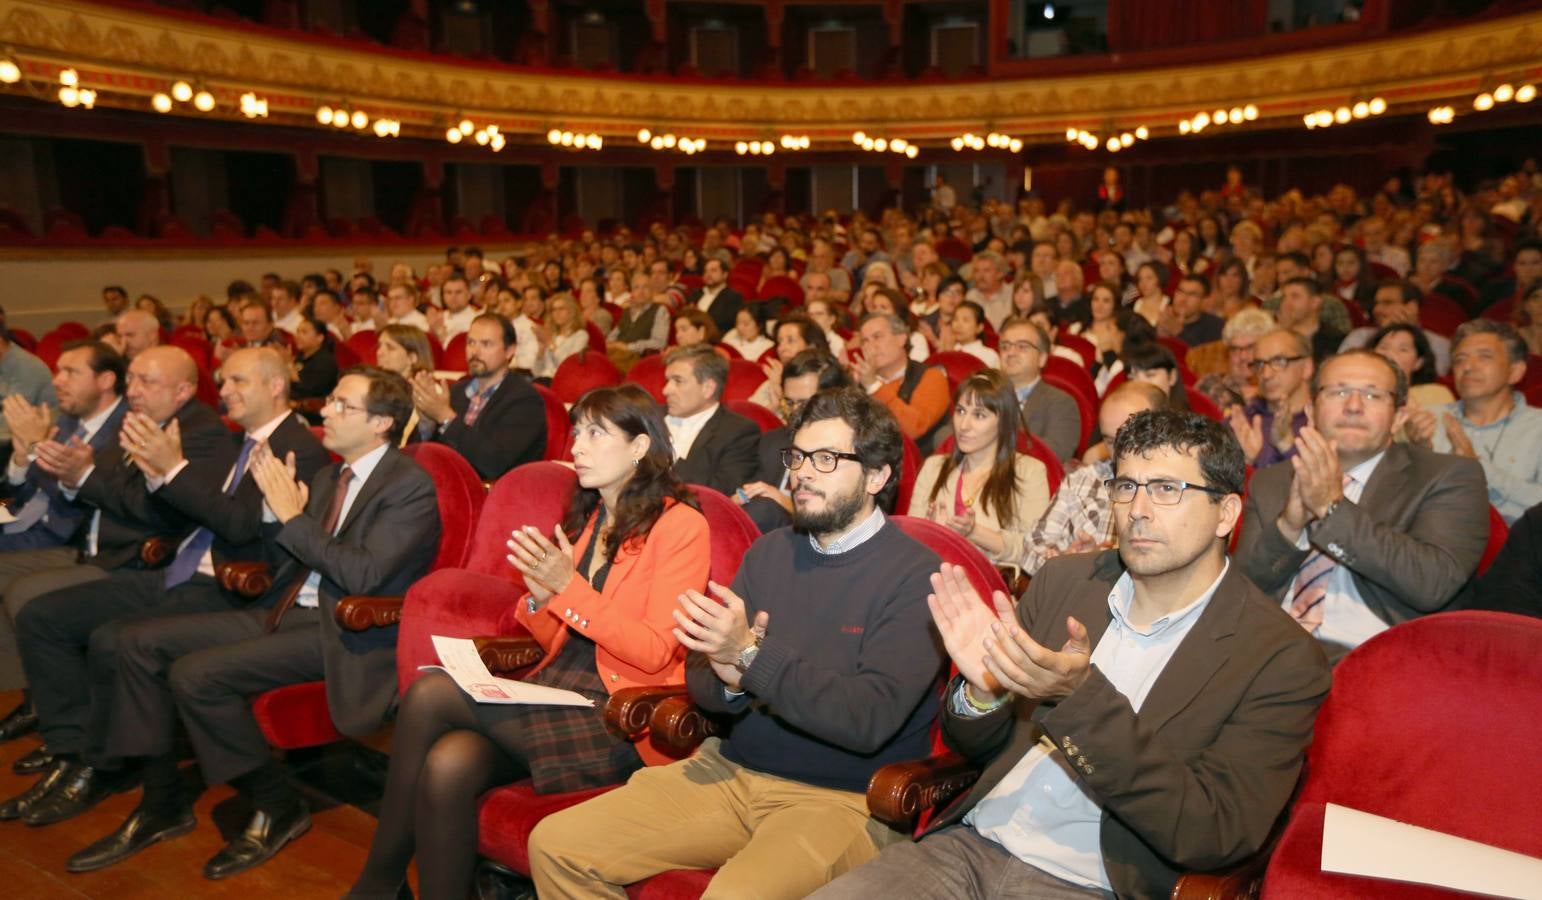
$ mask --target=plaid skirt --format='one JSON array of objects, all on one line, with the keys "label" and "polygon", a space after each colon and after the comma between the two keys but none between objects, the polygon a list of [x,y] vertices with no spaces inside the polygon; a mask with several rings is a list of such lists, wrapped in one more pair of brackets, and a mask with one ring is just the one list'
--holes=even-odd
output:
[{"label": "plaid skirt", "polygon": [[604,709],[609,696],[596,666],[594,641],[571,631],[558,657],[534,676],[533,682],[579,693],[595,701],[594,708],[521,705],[473,704],[483,733],[528,771],[536,794],[567,792],[621,783],[644,764],[632,743],[609,730],[604,721]]}]

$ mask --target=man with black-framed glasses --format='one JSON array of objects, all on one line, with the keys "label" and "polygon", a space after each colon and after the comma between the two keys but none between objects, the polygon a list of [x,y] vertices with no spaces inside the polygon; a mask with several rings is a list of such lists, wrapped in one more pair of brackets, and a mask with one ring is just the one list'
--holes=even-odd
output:
[{"label": "man with black-framed glasses", "polygon": [[1333,659],[1394,624],[1447,607],[1475,572],[1489,536],[1487,484],[1478,461],[1393,441],[1409,417],[1407,374],[1388,358],[1368,350],[1350,350],[1327,359],[1310,381],[1313,425],[1300,429],[1293,458],[1258,471],[1252,480],[1236,557],[1243,571],[1325,646]]},{"label": "man with black-framed glasses", "polygon": [[1251,367],[1258,384],[1258,395],[1247,406],[1231,409],[1229,422],[1249,464],[1257,469],[1285,459],[1294,453],[1295,435],[1309,423],[1305,409],[1310,399],[1309,384],[1314,368],[1311,343],[1296,332],[1280,329],[1265,335],[1255,343]]}]

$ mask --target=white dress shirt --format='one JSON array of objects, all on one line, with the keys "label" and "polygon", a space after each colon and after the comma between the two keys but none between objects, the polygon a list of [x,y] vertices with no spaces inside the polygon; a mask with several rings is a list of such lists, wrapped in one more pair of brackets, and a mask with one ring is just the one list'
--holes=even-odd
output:
[{"label": "white dress shirt", "polygon": [[[1085,887],[1113,890],[1102,860],[1100,830],[1103,813],[1100,801],[1083,787],[1067,759],[1044,735],[1040,740],[964,818],[964,822],[1026,863],[1058,878]],[[1134,597],[1134,582],[1128,573],[1123,574],[1107,596],[1112,619],[1089,659],[1138,713],[1155,682],[1200,616],[1229,569],[1229,560],[1210,587],[1189,605],[1139,629],[1127,619]],[[955,711],[970,714],[956,691],[950,701]]]},{"label": "white dress shirt", "polygon": [[708,421],[719,407],[719,403],[713,403],[700,412],[684,417],[666,416],[666,424],[677,461],[687,457],[697,437]]},{"label": "white dress shirt", "polygon": [[[1352,569],[1343,565],[1336,565],[1323,580],[1325,595],[1322,601],[1323,621],[1313,634],[1318,639],[1353,648],[1391,626],[1366,606],[1354,581]],[[1358,504],[1365,486],[1384,456],[1384,451],[1345,472],[1349,481],[1344,488],[1344,500]],[[1293,582],[1282,604],[1289,613],[1296,597]],[[1309,528],[1303,530],[1296,543],[1298,549],[1309,549]]]},{"label": "white dress shirt", "polygon": [[716,298],[726,287],[726,282],[713,287],[703,287],[701,296],[699,297],[696,305],[699,310],[707,312]]},{"label": "white dress shirt", "polygon": [[[365,484],[382,459],[389,448],[387,444],[383,444],[349,466],[353,476],[348,485],[333,534],[336,535],[346,521],[353,504]],[[318,606],[319,600],[319,586],[321,574],[313,569],[296,597],[296,606],[311,608]]]},{"label": "white dress shirt", "polygon": [[[431,330],[430,325],[425,315],[415,309],[401,317],[387,319],[389,325],[406,325],[416,327],[428,334]],[[355,330],[362,330],[356,326]]]},{"label": "white dress shirt", "polygon": [[446,344],[458,334],[466,333],[477,316],[481,314],[481,309],[468,305],[457,312],[445,311],[442,318],[444,333],[441,340]]},{"label": "white dress shirt", "polygon": [[971,355],[982,361],[988,368],[1000,368],[1000,359],[997,351],[988,347],[981,340],[977,339],[966,344],[958,345],[957,350]]},{"label": "white dress shirt", "polygon": [[532,371],[536,369],[538,360],[542,350],[534,332],[535,322],[522,313],[510,321],[516,333],[516,344],[510,364],[511,368]]},{"label": "white dress shirt", "polygon": [[292,337],[294,335],[298,326],[303,319],[300,309],[296,308],[275,321],[275,327],[290,334]]}]

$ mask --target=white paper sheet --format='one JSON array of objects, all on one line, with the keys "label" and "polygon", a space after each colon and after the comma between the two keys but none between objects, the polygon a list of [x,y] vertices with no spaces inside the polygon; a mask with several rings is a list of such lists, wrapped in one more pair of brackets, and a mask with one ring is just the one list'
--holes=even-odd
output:
[{"label": "white paper sheet", "polygon": [[491,674],[482,661],[472,640],[433,636],[432,641],[443,665],[437,666],[420,666],[421,670],[438,669],[448,673],[460,688],[479,703],[544,705],[593,707],[593,701],[576,692],[497,677]]},{"label": "white paper sheet", "polygon": [[1325,871],[1423,884],[1502,897],[1542,900],[1542,860],[1507,850],[1329,803],[1325,810],[1321,868]]}]

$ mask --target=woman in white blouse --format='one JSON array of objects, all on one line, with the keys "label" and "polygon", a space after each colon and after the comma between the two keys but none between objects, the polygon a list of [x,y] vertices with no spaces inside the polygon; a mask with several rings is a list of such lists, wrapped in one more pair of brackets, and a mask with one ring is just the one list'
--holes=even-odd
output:
[{"label": "woman in white blouse", "polygon": [[534,332],[541,346],[532,374],[536,377],[551,378],[562,361],[586,348],[589,344],[589,336],[576,300],[568,292],[552,296],[547,305],[547,319],[544,325],[535,326]]},{"label": "woman in white blouse", "polygon": [[723,344],[733,348],[743,359],[753,362],[758,361],[761,355],[775,345],[763,332],[754,314],[746,307],[739,310],[737,314],[734,329],[721,340]]}]

